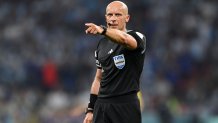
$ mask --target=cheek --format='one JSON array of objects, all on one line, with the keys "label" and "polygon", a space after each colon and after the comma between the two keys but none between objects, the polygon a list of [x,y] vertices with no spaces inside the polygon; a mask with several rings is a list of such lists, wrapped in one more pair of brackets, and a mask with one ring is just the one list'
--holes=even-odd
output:
[{"label": "cheek", "polygon": [[106,21],[109,22],[111,18],[109,17],[105,17]]},{"label": "cheek", "polygon": [[119,21],[120,25],[124,25],[126,22],[126,20],[124,19],[120,19]]},{"label": "cheek", "polygon": [[110,21],[109,20],[106,16],[106,22]]}]

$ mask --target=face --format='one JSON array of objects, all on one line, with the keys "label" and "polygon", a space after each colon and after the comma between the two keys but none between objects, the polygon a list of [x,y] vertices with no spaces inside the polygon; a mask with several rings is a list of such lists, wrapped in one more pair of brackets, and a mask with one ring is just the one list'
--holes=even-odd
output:
[{"label": "face", "polygon": [[127,7],[120,3],[112,3],[108,5],[106,11],[106,15],[105,15],[108,28],[118,29],[124,31],[126,28],[126,24],[129,20],[129,17]]}]

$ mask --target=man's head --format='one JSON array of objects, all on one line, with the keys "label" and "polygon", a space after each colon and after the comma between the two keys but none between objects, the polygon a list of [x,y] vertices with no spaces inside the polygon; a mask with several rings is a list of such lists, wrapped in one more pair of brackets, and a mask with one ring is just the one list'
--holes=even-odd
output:
[{"label": "man's head", "polygon": [[112,28],[117,29],[124,31],[126,30],[126,24],[129,20],[130,17],[128,13],[128,8],[126,4],[120,1],[114,1],[109,4],[108,5],[106,9],[106,15],[105,15],[108,28]]}]

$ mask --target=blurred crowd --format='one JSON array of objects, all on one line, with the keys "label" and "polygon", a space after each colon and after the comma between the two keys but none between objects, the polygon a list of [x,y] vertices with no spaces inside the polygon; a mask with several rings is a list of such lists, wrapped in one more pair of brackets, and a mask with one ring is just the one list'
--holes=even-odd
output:
[{"label": "blurred crowd", "polygon": [[[84,117],[84,107],[87,105],[89,97],[89,91],[96,69],[94,55],[94,51],[101,36],[94,36],[86,35],[84,31],[86,22],[93,22],[97,24],[105,24],[104,15],[106,6],[111,0],[5,0],[0,1],[0,123],[81,123]],[[145,34],[147,39],[147,51],[144,65],[144,69],[141,78],[141,88],[144,100],[143,113],[143,123],[218,123],[218,68],[217,64],[218,60],[218,1],[212,0],[123,0],[128,6],[131,17],[128,25],[128,29],[136,30]]]}]

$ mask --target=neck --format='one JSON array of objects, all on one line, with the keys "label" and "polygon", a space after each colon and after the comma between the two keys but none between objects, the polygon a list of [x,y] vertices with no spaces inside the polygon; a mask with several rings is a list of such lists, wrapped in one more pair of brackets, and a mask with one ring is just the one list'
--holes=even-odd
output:
[{"label": "neck", "polygon": [[122,30],[121,28],[121,31],[127,32],[126,26],[124,26]]},{"label": "neck", "polygon": [[127,29],[126,28],[120,31],[127,32]]}]

